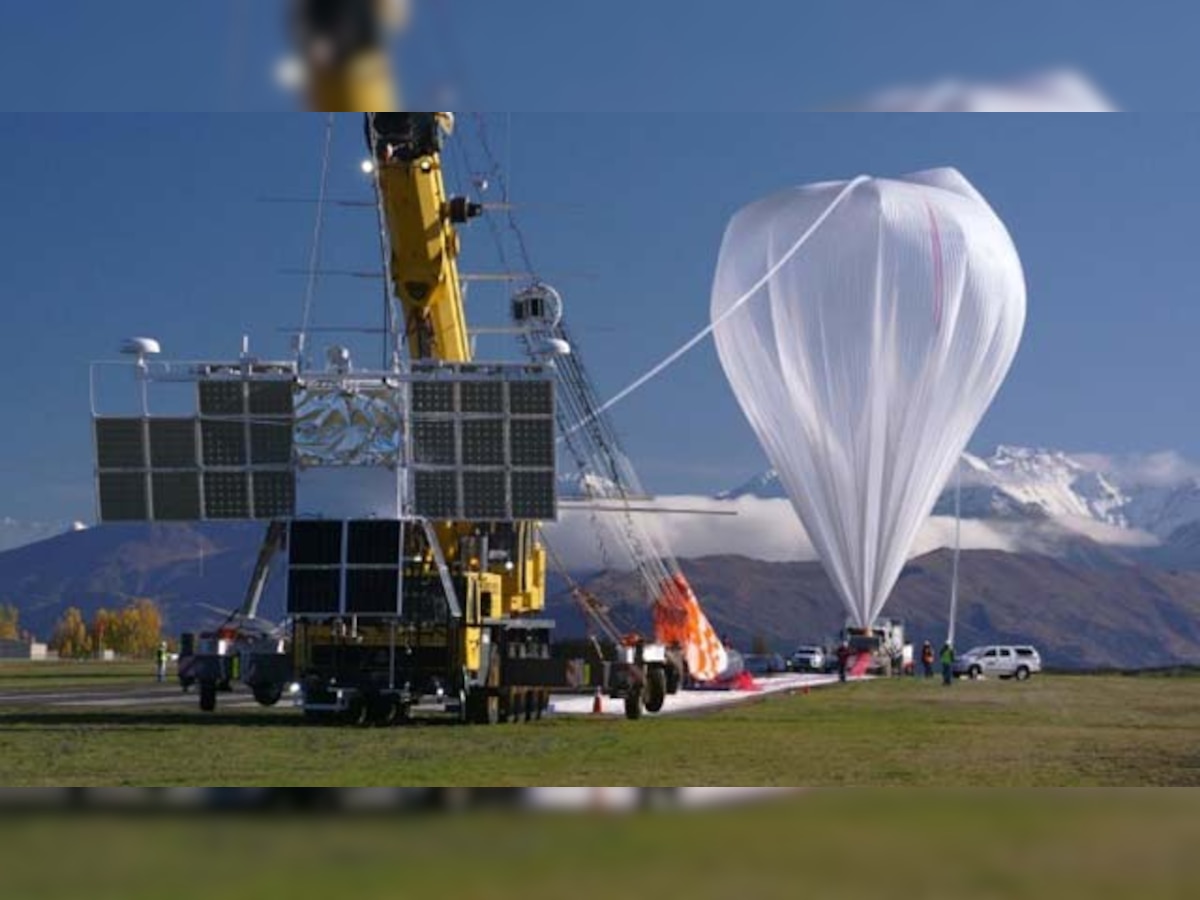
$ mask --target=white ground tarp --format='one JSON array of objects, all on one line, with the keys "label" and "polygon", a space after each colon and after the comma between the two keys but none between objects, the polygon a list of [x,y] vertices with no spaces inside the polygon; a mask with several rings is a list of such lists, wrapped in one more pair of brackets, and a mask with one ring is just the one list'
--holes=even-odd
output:
[{"label": "white ground tarp", "polygon": [[1019,344],[1025,317],[1025,286],[1020,261],[1007,230],[981,195],[955,170],[941,169],[892,180],[862,177],[846,183],[822,183],[781,192],[739,211],[727,229],[713,286],[712,309],[718,353],[733,388],[853,620],[865,626],[877,618],[938,495],[1008,371]]}]

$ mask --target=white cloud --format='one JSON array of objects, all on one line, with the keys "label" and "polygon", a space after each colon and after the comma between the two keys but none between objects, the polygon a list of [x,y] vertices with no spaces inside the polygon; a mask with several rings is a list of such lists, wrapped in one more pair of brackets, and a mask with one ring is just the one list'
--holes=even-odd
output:
[{"label": "white cloud", "polygon": [[[788,500],[745,497],[727,502],[699,496],[668,496],[642,506],[701,513],[736,512],[737,516],[676,513],[658,515],[641,514],[638,519],[644,526],[656,529],[677,557],[686,558],[725,554],[740,555],[772,562],[815,560],[816,553]],[[1033,552],[1051,554],[1058,552],[1069,539],[1082,536],[1109,546],[1133,547],[1154,545],[1158,539],[1145,532],[1109,525],[1084,518],[1065,517],[1045,520],[1007,521],[962,520],[961,545],[964,549],[984,549],[1008,552]],[[574,569],[631,568],[629,558],[618,552],[611,534],[619,514],[597,513],[593,515],[612,517],[605,522],[603,542],[609,556],[603,556],[592,514],[578,509],[563,510],[559,522],[546,525],[547,540],[567,565]],[[952,517],[930,517],[919,533],[911,555],[917,556],[954,543],[955,522]]]},{"label": "white cloud", "polygon": [[1171,450],[1155,452],[1117,455],[1094,453],[1080,453],[1071,455],[1087,467],[1100,471],[1123,486],[1138,487],[1173,487],[1187,481],[1200,478],[1200,465]]}]

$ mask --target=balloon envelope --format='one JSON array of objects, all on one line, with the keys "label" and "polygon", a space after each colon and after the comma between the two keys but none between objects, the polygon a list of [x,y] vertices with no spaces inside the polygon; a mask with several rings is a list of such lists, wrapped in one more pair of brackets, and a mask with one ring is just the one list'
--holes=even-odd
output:
[{"label": "balloon envelope", "polygon": [[919,530],[1010,367],[1023,331],[1026,298],[1021,263],[1006,228],[980,194],[954,169],[941,169],[892,180],[868,178],[800,187],[771,196],[740,211],[727,227],[711,297],[716,346],[729,381],[853,620],[864,628],[875,621],[900,573]]}]

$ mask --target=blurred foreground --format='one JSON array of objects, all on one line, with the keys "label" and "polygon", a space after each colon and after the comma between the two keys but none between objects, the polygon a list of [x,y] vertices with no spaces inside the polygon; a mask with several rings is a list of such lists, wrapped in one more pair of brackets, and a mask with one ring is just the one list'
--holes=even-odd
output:
[{"label": "blurred foreground", "polygon": [[1180,898],[1200,896],[1200,864],[1193,849],[1200,837],[1200,794],[1193,792],[972,792],[860,791],[797,794],[722,810],[645,812],[623,816],[468,809],[457,815],[319,816],[168,818],[43,816],[0,821],[5,897],[22,898],[88,897],[133,900],[144,897],[296,898],[346,896],[361,898],[415,896],[424,891],[455,897],[587,898],[660,891],[692,897],[965,898]]}]

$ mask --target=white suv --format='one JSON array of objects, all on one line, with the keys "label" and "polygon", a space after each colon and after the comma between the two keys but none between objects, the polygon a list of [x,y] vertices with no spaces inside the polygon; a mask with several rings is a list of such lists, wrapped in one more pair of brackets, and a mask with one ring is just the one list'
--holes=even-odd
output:
[{"label": "white suv", "polygon": [[957,659],[953,668],[954,674],[977,678],[984,675],[1006,678],[1011,677],[1021,681],[1028,679],[1032,674],[1041,672],[1042,666],[1040,655],[1034,647],[1026,645],[999,645],[972,648]]}]

